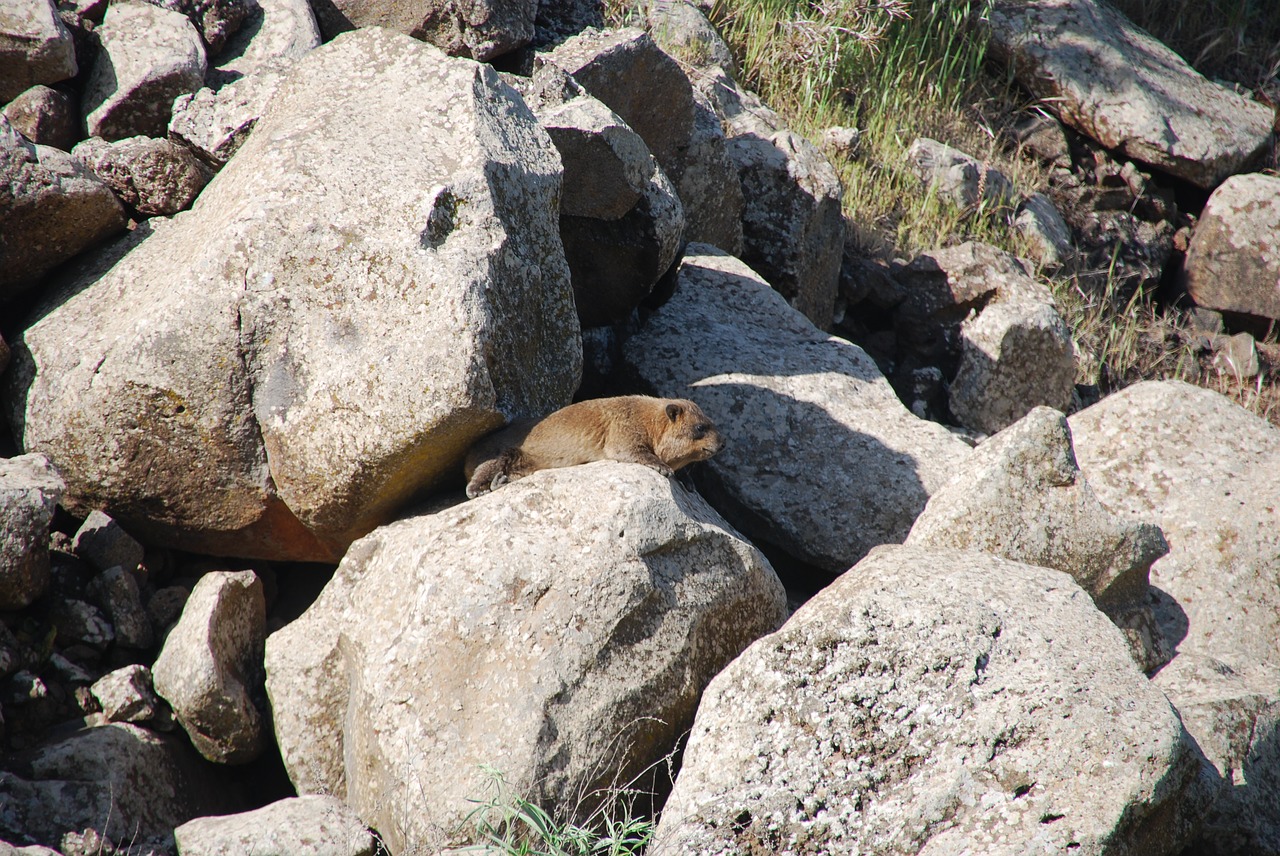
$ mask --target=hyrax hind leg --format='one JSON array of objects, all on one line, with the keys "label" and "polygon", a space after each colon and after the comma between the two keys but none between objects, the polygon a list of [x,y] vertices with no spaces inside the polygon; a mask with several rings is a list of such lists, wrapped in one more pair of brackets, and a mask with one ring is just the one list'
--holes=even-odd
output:
[{"label": "hyrax hind leg", "polygon": [[524,457],[518,448],[511,448],[504,451],[496,457],[483,462],[475,470],[466,488],[466,495],[472,499],[490,492],[527,474],[524,468]]}]

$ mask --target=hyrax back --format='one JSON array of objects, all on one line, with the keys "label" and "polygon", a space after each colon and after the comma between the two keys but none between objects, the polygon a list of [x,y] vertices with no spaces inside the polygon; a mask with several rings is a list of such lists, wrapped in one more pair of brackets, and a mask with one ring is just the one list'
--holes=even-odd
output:
[{"label": "hyrax back", "polygon": [[681,399],[663,399],[645,396],[624,396],[579,402],[540,419],[516,423],[481,440],[470,450],[465,463],[468,496],[472,498],[540,470],[577,465],[599,460],[611,460],[644,464],[667,476],[684,465],[709,458],[723,448],[724,443],[712,422],[693,401]]}]

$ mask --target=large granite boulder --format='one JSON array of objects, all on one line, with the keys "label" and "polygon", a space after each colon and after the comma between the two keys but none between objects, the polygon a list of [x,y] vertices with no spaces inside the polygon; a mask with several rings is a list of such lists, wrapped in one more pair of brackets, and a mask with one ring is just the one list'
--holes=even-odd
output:
[{"label": "large granite boulder", "polygon": [[1137,26],[1109,4],[1092,0],[999,0],[985,17],[990,34],[992,54],[1011,64],[1018,80],[1067,124],[1102,144],[1209,190],[1234,172],[1242,171],[1266,146],[1272,130],[1273,109],[1201,76],[1177,54]]},{"label": "large granite boulder", "polygon": [[154,229],[108,270],[92,271],[44,308],[18,341],[5,395],[15,437],[66,469],[69,509],[104,508],[139,537],[202,552],[270,558],[337,560],[350,542],[383,521],[412,495],[450,479],[471,442],[509,419],[539,415],[567,403],[578,382],[582,352],[558,227],[560,160],[549,139],[517,96],[490,69],[378,28],[347,34],[297,62],[250,141],[203,191],[194,209]]},{"label": "large granite boulder", "polygon": [[81,107],[89,135],[115,140],[139,135],[162,138],[171,116],[174,97],[197,90],[203,83],[207,62],[204,45],[199,34],[185,15],[143,2],[117,2],[109,6],[103,24],[95,31],[101,46],[86,85]]},{"label": "large granite boulder", "polygon": [[1246,314],[1280,321],[1280,254],[1276,236],[1280,229],[1280,178],[1256,173],[1230,177],[1211,194],[1195,227],[1188,247],[1183,272],[1186,289],[1197,305],[1215,310]]},{"label": "large granite boulder", "polygon": [[840,853],[998,854],[1126,852],[1165,855],[1179,852],[1197,807],[1199,759],[1170,703],[1130,661],[1123,638],[1067,575],[983,554],[882,546],[799,609],[781,630],[758,641],[711,682],[703,698],[673,792],[664,809],[653,849],[664,856],[757,853],[825,854]]},{"label": "large granite boulder", "polygon": [[45,146],[34,146],[23,140],[4,117],[0,117],[0,303],[32,288],[49,269],[126,228],[126,214],[117,196],[80,161],[60,150]]},{"label": "large granite boulder", "polygon": [[385,526],[353,545],[322,594],[303,616],[267,639],[267,685],[283,760],[299,793],[327,793],[341,797],[382,834],[392,852],[436,852],[445,845],[475,842],[469,819],[488,782],[481,764],[498,768],[511,791],[544,806],[591,811],[596,788],[625,783],[670,751],[690,724],[702,687],[752,640],[779,627],[786,614],[784,591],[767,562],[694,493],[640,465],[598,461],[584,466],[542,471],[473,501]]},{"label": "large granite boulder", "polygon": [[1225,782],[1201,843],[1207,853],[1280,853],[1280,758],[1280,531],[1280,430],[1215,392],[1173,381],[1135,384],[1070,418],[1078,462],[1101,502],[1123,516],[1156,523],[1164,530],[1171,552],[1151,566],[1150,583],[1160,596],[1156,617],[1169,646],[1178,656],[1152,679],[1179,710],[1187,727]]},{"label": "large granite boulder", "polygon": [[54,0],[22,0],[22,2],[7,2],[0,7],[0,104],[5,104],[33,85],[55,83],[75,76],[78,70],[72,34],[60,18]]},{"label": "large granite boulder", "polygon": [[859,347],[819,331],[745,264],[707,245],[690,245],[679,272],[675,293],[624,345],[625,369],[657,395],[694,399],[729,440],[726,449],[700,467],[694,478],[713,504],[740,530],[828,571],[842,572],[878,544],[902,542],[930,495],[944,484],[968,454],[968,447],[939,425],[919,419],[906,410],[872,360]]}]

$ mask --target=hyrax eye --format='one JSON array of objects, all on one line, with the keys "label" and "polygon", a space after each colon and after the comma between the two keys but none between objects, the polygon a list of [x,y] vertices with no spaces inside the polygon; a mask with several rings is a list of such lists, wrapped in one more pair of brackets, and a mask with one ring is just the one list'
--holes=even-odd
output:
[{"label": "hyrax eye", "polygon": [[709,425],[704,423],[694,426],[692,433],[694,439],[701,439],[705,437],[710,427]]}]

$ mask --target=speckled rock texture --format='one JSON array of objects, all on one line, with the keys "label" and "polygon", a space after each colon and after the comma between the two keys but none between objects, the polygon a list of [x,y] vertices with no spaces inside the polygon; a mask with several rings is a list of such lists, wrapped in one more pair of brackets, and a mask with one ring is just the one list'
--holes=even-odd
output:
[{"label": "speckled rock texture", "polygon": [[961,208],[977,207],[981,202],[991,206],[1011,206],[1017,202],[1018,192],[1011,180],[998,170],[958,149],[929,138],[922,137],[913,141],[907,153],[907,158],[918,177],[926,184],[935,186],[938,194],[951,200]]},{"label": "speckled rock texture", "polygon": [[1058,114],[1062,121],[1103,145],[1209,190],[1233,173],[1241,171],[1264,149],[1272,129],[1273,109],[1204,78],[1177,54],[1134,24],[1107,3],[1085,0],[1001,0],[986,17],[993,55],[1011,64],[1020,83]]},{"label": "speckled rock texture", "polygon": [[75,76],[78,70],[72,34],[60,18],[54,0],[22,0],[0,4],[0,104],[5,104],[33,85],[55,83]]},{"label": "speckled rock texture", "polygon": [[33,143],[50,146],[69,151],[79,136],[79,121],[73,98],[64,92],[40,84],[24,91],[5,106],[3,111],[13,128]]},{"label": "speckled rock texture", "polygon": [[1011,425],[1037,405],[1066,411],[1070,403],[1075,380],[1075,352],[1069,328],[1058,312],[1050,289],[1033,278],[1015,257],[986,245],[971,242],[925,254],[954,284],[949,287],[953,293],[991,289],[993,294],[978,311],[960,323],[960,363],[950,389],[949,406],[961,425],[991,434]]},{"label": "speckled rock texture", "polygon": [[0,610],[14,610],[26,606],[42,594],[49,583],[50,565],[48,545],[50,526],[65,486],[58,474],[43,455],[31,454],[0,460]]},{"label": "speckled rock texture", "polygon": [[624,344],[625,369],[657,395],[694,399],[729,440],[727,447],[694,474],[707,498],[740,530],[827,571],[842,572],[879,544],[902,542],[930,495],[944,484],[969,453],[968,447],[939,425],[921,420],[906,410],[872,360],[859,347],[820,332],[745,264],[707,245],[689,245],[673,296]]},{"label": "speckled rock texture", "polygon": [[207,65],[205,49],[199,33],[184,15],[142,2],[123,1],[110,5],[102,25],[95,30],[101,47],[86,86],[81,107],[89,135],[114,140],[140,135],[163,138],[171,116],[174,97],[195,91],[202,86]]},{"label": "speckled rock texture", "polygon": [[841,210],[842,188],[832,165],[818,149],[802,137],[783,127],[780,117],[721,72],[700,76],[697,85],[719,114],[728,140],[727,152],[738,173],[743,199],[743,260],[787,298],[788,302],[821,329],[828,329],[833,321],[845,232]]},{"label": "speckled rock texture", "polygon": [[206,80],[216,88],[268,69],[286,67],[322,43],[319,28],[309,2],[305,0],[248,0],[248,12],[240,31],[229,39],[224,49],[210,64]]},{"label": "speckled rock texture", "polygon": [[1158,523],[1169,541],[1170,553],[1151,566],[1150,581],[1161,597],[1156,619],[1178,656],[1153,679],[1179,709],[1187,727],[1226,782],[1201,844],[1213,853],[1280,853],[1280,728],[1280,477],[1280,430],[1216,393],[1176,381],[1135,384],[1070,418],[1079,465],[1101,501],[1121,515]]},{"label": "speckled rock texture", "polygon": [[267,647],[267,684],[283,759],[298,792],[341,796],[382,835],[393,852],[430,852],[471,840],[463,822],[487,784],[481,763],[500,767],[510,788],[544,806],[565,805],[596,787],[626,780],[667,753],[690,723],[702,686],[752,641],[780,626],[786,615],[783,589],[767,562],[694,493],[640,465],[598,461],[584,466],[542,471],[473,501],[385,526],[353,545],[319,599],[301,618],[269,637]]},{"label": "speckled rock texture", "polygon": [[222,51],[228,39],[238,31],[250,12],[250,0],[141,0],[152,5],[182,14],[188,18],[199,32],[205,43],[209,56],[215,56]]},{"label": "speckled rock texture", "polygon": [[104,508],[139,537],[204,553],[336,561],[351,541],[378,525],[414,494],[451,478],[470,443],[508,419],[539,415],[568,403],[580,375],[581,344],[557,222],[562,167],[552,143],[517,96],[487,66],[448,57],[421,42],[376,28],[347,34],[298,61],[254,135],[204,190],[194,208],[155,228],[109,270],[91,272],[17,340],[6,396],[15,437],[67,466],[69,508]]},{"label": "speckled rock texture", "polygon": [[1039,406],[1013,425],[982,443],[946,486],[933,494],[905,542],[908,546],[982,551],[1028,564],[1051,568],[1071,575],[1126,634],[1136,662],[1146,672],[1165,664],[1173,653],[1156,627],[1147,599],[1149,566],[1169,550],[1160,528],[1148,523],[1130,522],[1111,513],[1098,500],[1077,467],[1067,420],[1060,412]]},{"label": "speckled rock texture", "polygon": [[92,683],[91,692],[102,708],[102,714],[109,722],[144,722],[155,718],[163,706],[153,690],[151,670],[146,666],[135,664],[116,669]]},{"label": "speckled rock texture", "polygon": [[374,856],[375,839],[352,809],[333,796],[309,795],[281,800],[253,811],[222,817],[205,817],[192,820],[173,830],[177,846],[182,856],[241,856],[245,854],[273,854],[277,856]]},{"label": "speckled rock texture", "polygon": [[68,153],[46,146],[34,146],[24,141],[4,117],[0,117],[0,303],[30,289],[53,267],[125,228],[127,220],[123,207],[111,189]]},{"label": "speckled rock texture", "polygon": [[1199,306],[1221,311],[1249,314],[1280,321],[1280,177],[1261,174],[1231,176],[1211,194],[1192,235],[1183,270],[1184,280],[1188,293]]},{"label": "speckled rock texture", "polygon": [[217,90],[202,88],[194,93],[175,98],[168,136],[198,154],[200,160],[219,170],[242,146],[265,111],[272,97],[287,75],[287,67],[265,68],[226,84]]},{"label": "speckled rock texture", "polygon": [[[136,852],[166,852],[166,841],[174,827],[194,817],[237,810],[235,799],[184,741],[131,724],[117,723],[82,729],[57,742],[29,752],[9,756],[6,766],[23,773],[0,772],[0,839],[8,841],[34,841],[66,853],[114,852],[115,845],[138,848]],[[99,846],[80,846],[99,837],[107,840]]]},{"label": "speckled rock texture", "polygon": [[1131,662],[1121,635],[1066,574],[982,554],[882,546],[798,610],[781,630],[758,641],[714,680],[704,694],[675,787],[649,852],[658,856],[760,853],[1078,854],[1179,852],[1188,819],[1183,801],[1196,784],[1200,764],[1170,704]]},{"label": "speckled rock texture", "polygon": [[432,44],[452,55],[472,58],[483,61],[493,59],[529,43],[534,34],[534,20],[538,10],[538,0],[481,0],[462,2],[458,0],[335,0],[313,5],[323,38],[328,40],[351,28],[384,27]]},{"label": "speckled rock texture", "polygon": [[178,721],[202,756],[217,763],[237,764],[251,761],[261,753],[268,739],[265,711],[262,707],[262,660],[265,637],[265,601],[262,583],[252,571],[224,572],[206,573],[195,586],[175,627],[169,633],[152,669],[155,692],[170,704]]},{"label": "speckled rock texture", "polygon": [[97,137],[79,143],[71,153],[81,160],[101,179],[110,186],[139,219],[159,215],[172,215],[189,207],[213,174],[186,148],[168,140],[145,137],[132,137],[112,143]]},{"label": "speckled rock texture", "polygon": [[682,245],[685,213],[675,190],[639,135],[598,99],[584,95],[538,111],[538,118],[559,150],[565,169],[560,222],[562,240],[571,274],[577,311],[583,328],[624,322],[672,265]]}]

